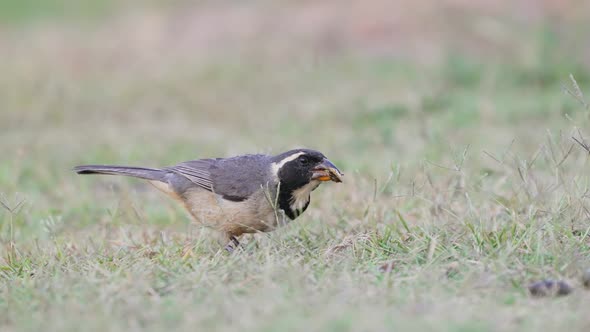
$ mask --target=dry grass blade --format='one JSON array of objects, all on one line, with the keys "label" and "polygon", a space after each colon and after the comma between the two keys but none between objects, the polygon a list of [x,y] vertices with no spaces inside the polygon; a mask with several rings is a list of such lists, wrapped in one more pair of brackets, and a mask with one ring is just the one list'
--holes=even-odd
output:
[{"label": "dry grass blade", "polygon": [[573,91],[571,90],[563,84],[562,85],[562,90],[564,91],[571,96],[581,104],[586,110],[590,110],[590,106],[586,101],[584,95],[579,86],[572,73],[569,76],[570,81],[572,84]]}]

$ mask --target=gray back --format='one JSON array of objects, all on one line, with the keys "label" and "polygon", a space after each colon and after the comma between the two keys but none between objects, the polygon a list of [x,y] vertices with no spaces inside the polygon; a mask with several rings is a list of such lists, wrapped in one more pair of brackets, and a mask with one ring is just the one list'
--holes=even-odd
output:
[{"label": "gray back", "polygon": [[266,155],[257,154],[255,155],[246,155],[229,158],[203,159],[184,162],[164,169],[172,174],[168,181],[177,193],[181,194],[191,187],[195,185],[211,191],[223,196],[224,198],[235,201],[241,201],[246,199],[261,188],[261,186],[266,186],[267,182],[270,178],[270,169],[271,161],[270,157]]}]

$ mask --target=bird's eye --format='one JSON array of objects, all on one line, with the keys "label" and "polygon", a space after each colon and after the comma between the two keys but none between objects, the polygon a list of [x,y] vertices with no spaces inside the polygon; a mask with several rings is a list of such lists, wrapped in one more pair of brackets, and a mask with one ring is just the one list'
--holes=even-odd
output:
[{"label": "bird's eye", "polygon": [[299,158],[299,163],[303,165],[305,165],[309,164],[309,159],[306,157],[303,156]]}]

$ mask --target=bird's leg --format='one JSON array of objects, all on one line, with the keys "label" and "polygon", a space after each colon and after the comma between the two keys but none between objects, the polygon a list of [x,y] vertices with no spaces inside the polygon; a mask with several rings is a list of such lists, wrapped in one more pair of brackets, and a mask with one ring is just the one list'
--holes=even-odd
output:
[{"label": "bird's leg", "polygon": [[232,235],[230,235],[229,238],[229,242],[225,247],[225,251],[226,249],[229,253],[233,253],[234,250],[238,248],[240,244],[236,237]]}]

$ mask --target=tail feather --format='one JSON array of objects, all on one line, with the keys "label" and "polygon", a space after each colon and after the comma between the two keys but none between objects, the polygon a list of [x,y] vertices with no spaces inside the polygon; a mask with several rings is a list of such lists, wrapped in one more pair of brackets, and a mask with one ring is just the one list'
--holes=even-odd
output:
[{"label": "tail feather", "polygon": [[117,166],[105,165],[82,165],[80,166],[76,166],[73,170],[78,174],[94,174],[117,175],[129,176],[143,179],[152,180],[163,181],[166,174],[164,170],[140,167]]}]

